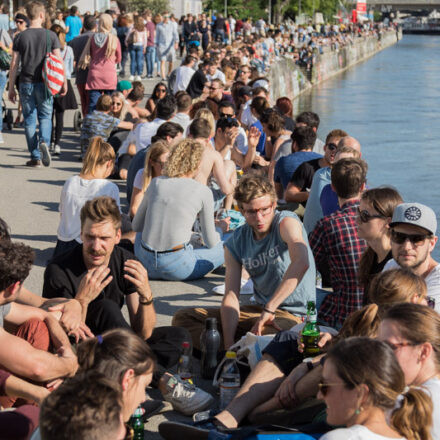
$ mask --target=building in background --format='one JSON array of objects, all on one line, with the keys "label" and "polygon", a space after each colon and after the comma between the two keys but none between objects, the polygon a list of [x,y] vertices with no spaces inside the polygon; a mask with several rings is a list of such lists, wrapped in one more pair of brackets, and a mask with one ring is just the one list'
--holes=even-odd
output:
[{"label": "building in background", "polygon": [[170,0],[170,8],[172,13],[178,18],[189,13],[194,14],[199,14],[203,12],[202,0]]}]

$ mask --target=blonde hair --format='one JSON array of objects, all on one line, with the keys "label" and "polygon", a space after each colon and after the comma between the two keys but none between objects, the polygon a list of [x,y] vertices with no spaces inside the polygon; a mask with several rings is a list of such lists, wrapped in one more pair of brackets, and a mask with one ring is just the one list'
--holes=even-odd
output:
[{"label": "blonde hair", "polygon": [[207,108],[200,108],[195,114],[193,120],[198,119],[198,118],[207,120],[209,122],[211,130],[211,133],[215,133],[215,129],[216,123],[213,113]]},{"label": "blonde hair", "polygon": [[39,1],[32,1],[28,3],[27,3],[25,7],[26,13],[30,20],[34,20],[37,19],[40,12],[44,12],[46,11],[45,7],[43,3]]},{"label": "blonde hair", "polygon": [[116,91],[112,93],[111,98],[116,97],[121,100],[122,105],[118,116],[116,116],[112,111],[113,116],[115,116],[122,121],[124,121],[128,111],[128,105],[123,94],[120,91]]},{"label": "blonde hair", "polygon": [[179,142],[170,155],[164,170],[164,175],[171,177],[181,177],[195,172],[198,168],[201,162],[204,149],[203,145],[193,140],[188,138]]},{"label": "blonde hair", "polygon": [[407,269],[397,268],[380,273],[374,277],[370,285],[368,293],[369,300],[383,308],[387,308],[395,304],[412,302],[416,294],[422,299],[426,299],[427,293],[427,287],[424,279],[417,275]]},{"label": "blonde hair", "polygon": [[83,228],[87,219],[89,219],[94,223],[100,223],[106,221],[111,221],[116,229],[120,229],[122,223],[120,210],[115,200],[108,196],[100,196],[86,202],[80,212],[81,229]]},{"label": "blonde hair", "polygon": [[142,192],[146,191],[153,177],[153,168],[151,162],[156,161],[164,154],[170,151],[170,147],[168,143],[163,140],[159,140],[151,145],[145,157],[144,170],[142,178],[143,185],[142,188]]},{"label": "blonde hair", "polygon": [[244,203],[249,203],[254,199],[269,195],[272,201],[275,202],[277,198],[276,192],[273,184],[265,175],[257,173],[249,174],[242,177],[235,188],[234,197],[240,209],[242,208]]},{"label": "blonde hair", "polygon": [[92,138],[85,154],[83,161],[83,166],[80,174],[90,174],[94,175],[96,171],[97,166],[102,165],[110,160],[114,162],[115,160],[115,154],[114,150],[111,145],[104,141],[101,137],[97,136]]}]

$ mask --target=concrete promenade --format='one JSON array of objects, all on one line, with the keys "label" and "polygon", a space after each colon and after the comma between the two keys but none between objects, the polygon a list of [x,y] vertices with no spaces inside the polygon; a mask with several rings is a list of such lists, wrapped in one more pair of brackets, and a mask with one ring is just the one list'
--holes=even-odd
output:
[{"label": "concrete promenade", "polygon": [[[52,159],[52,165],[48,168],[32,169],[24,165],[29,158],[23,127],[3,132],[5,143],[0,145],[0,215],[9,225],[13,239],[27,244],[35,250],[35,263],[30,275],[24,284],[31,291],[41,295],[43,283],[43,275],[47,260],[51,257],[56,241],[56,233],[59,221],[58,205],[62,187],[67,179],[80,171],[81,164],[78,160],[79,146],[79,134],[73,131],[73,111],[67,111],[65,117],[65,130],[61,144],[61,155]],[[212,287],[223,282],[224,276],[210,275],[204,279],[185,283],[181,282],[171,282],[151,281],[152,288],[155,299],[155,307],[158,315],[157,326],[170,325],[173,314],[183,306],[220,306],[221,297],[210,294]],[[173,412],[169,411],[154,417],[145,426],[147,439],[161,439],[157,432],[157,424],[166,419],[188,419]],[[121,202],[126,208],[125,191],[125,184],[119,181],[114,181],[120,186]],[[147,97],[156,83],[156,80],[143,81],[146,88]],[[159,398],[157,391],[152,389],[151,395]],[[7,108],[15,108],[10,102],[6,101]],[[209,385],[204,383],[204,388]]]}]

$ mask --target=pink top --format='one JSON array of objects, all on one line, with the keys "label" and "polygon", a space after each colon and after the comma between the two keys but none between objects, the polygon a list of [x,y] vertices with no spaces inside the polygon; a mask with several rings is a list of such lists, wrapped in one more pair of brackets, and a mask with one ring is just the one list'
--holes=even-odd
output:
[{"label": "pink top", "polygon": [[121,48],[119,40],[117,40],[117,47],[114,55],[106,60],[105,56],[108,40],[101,48],[97,46],[93,38],[92,39],[90,49],[91,58],[87,80],[86,87],[87,90],[116,90],[117,84],[117,79],[116,64],[121,61]]},{"label": "pink top", "polygon": [[125,40],[126,45],[129,46],[128,42],[131,34],[135,32],[137,33],[137,42],[133,44],[138,45],[140,46],[141,44],[144,50],[147,46],[147,42],[148,38],[147,35],[147,31],[145,30],[141,32],[137,31],[133,27],[128,34]]}]

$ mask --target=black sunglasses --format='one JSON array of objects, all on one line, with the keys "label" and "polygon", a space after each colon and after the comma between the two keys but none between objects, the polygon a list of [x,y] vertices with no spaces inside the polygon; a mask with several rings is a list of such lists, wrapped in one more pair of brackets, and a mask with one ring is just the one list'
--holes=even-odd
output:
[{"label": "black sunglasses", "polygon": [[374,218],[386,218],[385,216],[378,214],[370,214],[367,210],[363,210],[361,211],[358,207],[358,211],[357,214],[362,223],[367,223]]},{"label": "black sunglasses", "polygon": [[328,145],[327,143],[327,147],[330,151],[334,151],[339,147],[334,143],[329,143]]},{"label": "black sunglasses", "polygon": [[233,118],[234,116],[235,115],[224,114],[226,113],[219,112],[219,116],[220,118],[229,117]]},{"label": "black sunglasses", "polygon": [[405,243],[407,239],[408,240],[414,245],[418,246],[424,243],[424,242],[427,238],[431,238],[433,236],[430,234],[409,234],[398,232],[394,230],[391,230],[391,240],[395,243],[400,245]]}]

